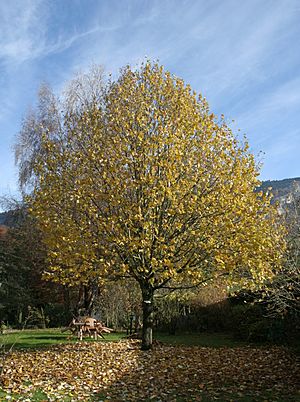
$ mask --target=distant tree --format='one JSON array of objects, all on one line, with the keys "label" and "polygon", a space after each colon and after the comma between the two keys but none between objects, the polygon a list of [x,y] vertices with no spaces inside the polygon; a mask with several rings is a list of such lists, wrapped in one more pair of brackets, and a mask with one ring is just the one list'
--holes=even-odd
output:
[{"label": "distant tree", "polygon": [[266,287],[262,301],[267,304],[269,312],[272,315],[277,316],[296,315],[300,316],[300,198],[296,198],[292,197],[293,202],[289,204],[285,211],[285,219],[287,230],[287,257],[285,262],[273,281]]},{"label": "distant tree", "polygon": [[42,84],[39,90],[38,97],[38,102],[36,110],[30,109],[22,123],[22,127],[17,138],[15,146],[15,158],[19,173],[19,184],[22,192],[31,192],[35,185],[37,180],[34,171],[34,164],[37,159],[43,157],[43,151],[41,146],[42,136],[45,128],[53,140],[58,137],[62,129],[62,123],[59,102],[47,84]]},{"label": "distant tree", "polygon": [[[69,290],[60,285],[47,282],[43,279],[43,273],[47,268],[47,255],[45,247],[42,241],[41,234],[35,224],[35,220],[30,217],[24,204],[11,200],[5,199],[5,205],[10,208],[7,213],[9,226],[4,228],[3,232],[0,231],[0,319],[7,321],[12,325],[23,326],[26,322],[32,321],[32,313],[44,315],[44,310],[46,309],[52,323],[58,325],[65,324],[66,320],[70,319],[70,308],[72,300],[69,300]],[[54,305],[59,306],[58,312],[52,311]]]},{"label": "distant tree", "polygon": [[34,304],[34,289],[37,282],[41,283],[41,271],[46,256],[44,249],[38,237],[37,232],[33,228],[29,218],[26,218],[25,208],[19,204],[13,203],[14,207],[10,212],[9,216],[11,227],[6,227],[5,235],[0,236],[0,292],[1,296],[0,315],[11,322],[16,323],[18,319],[21,320],[28,305]]},{"label": "distant tree", "polygon": [[141,297],[140,290],[136,282],[130,278],[125,280],[107,282],[101,287],[101,291],[97,300],[96,305],[101,317],[108,327],[119,328],[127,328],[127,330],[131,329],[131,332],[138,332],[141,315]]},{"label": "distant tree", "polygon": [[219,122],[210,111],[205,98],[197,96],[181,79],[172,76],[159,65],[147,62],[138,69],[124,68],[118,80],[107,85],[102,105],[94,104],[82,112],[77,120],[72,119],[68,126],[68,115],[61,141],[54,141],[46,131],[41,139],[44,157],[35,163],[35,175],[39,178],[32,201],[32,213],[38,222],[48,248],[51,265],[49,277],[69,284],[107,276],[132,276],[140,286],[143,302],[143,326],[142,349],[150,349],[152,344],[153,302],[157,289],[172,289],[186,285],[187,281],[197,284],[222,277],[233,286],[262,285],[266,279],[273,277],[280,264],[284,245],[281,226],[276,221],[277,211],[270,204],[270,195],[254,192],[259,184],[258,172],[253,155],[249,152],[247,141],[241,146],[222,117]]}]

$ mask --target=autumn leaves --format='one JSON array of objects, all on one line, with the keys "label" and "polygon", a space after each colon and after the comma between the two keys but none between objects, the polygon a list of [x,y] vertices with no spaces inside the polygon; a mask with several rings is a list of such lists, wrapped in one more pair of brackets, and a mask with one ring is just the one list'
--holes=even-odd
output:
[{"label": "autumn leaves", "polygon": [[[270,205],[270,197],[256,192],[258,173],[253,155],[249,152],[247,143],[239,144],[222,117],[219,122],[210,111],[205,99],[197,95],[180,79],[173,76],[158,64],[147,62],[138,69],[124,68],[116,81],[108,82],[102,92],[103,97],[76,112],[63,114],[59,134],[46,125],[41,139],[42,157],[35,165],[35,175],[39,180],[31,201],[33,214],[39,223],[48,251],[51,267],[48,274],[51,279],[70,284],[87,281],[91,278],[116,278],[128,275],[137,280],[143,293],[151,300],[156,291],[171,284],[196,283],[224,277],[230,286],[256,286],[272,276],[280,264],[284,246],[281,227],[276,223],[276,209]],[[144,326],[151,326],[151,316],[146,319]]]},{"label": "autumn leaves", "polygon": [[[208,400],[244,400],[243,396],[253,400],[295,400],[297,389],[297,361],[286,349],[280,347],[264,348],[219,348],[172,346],[164,345],[155,348],[150,355],[139,350],[139,344],[134,341],[103,343],[79,343],[54,347],[47,350],[35,350],[24,352],[13,352],[3,366],[2,385],[13,395],[18,395],[19,399],[11,397],[12,400],[36,400],[30,397],[40,388],[51,401],[83,401],[92,400],[131,401],[200,401],[206,396]],[[267,393],[272,393],[272,398],[268,398]]]}]

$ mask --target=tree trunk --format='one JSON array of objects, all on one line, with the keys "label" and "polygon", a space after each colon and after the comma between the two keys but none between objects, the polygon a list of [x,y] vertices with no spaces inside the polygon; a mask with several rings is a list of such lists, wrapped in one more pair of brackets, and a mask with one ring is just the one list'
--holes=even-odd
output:
[{"label": "tree trunk", "polygon": [[143,306],[142,304],[143,310],[143,318],[142,341],[142,350],[147,350],[151,349],[152,345],[152,341],[153,319],[153,303],[154,289],[151,287],[141,286],[142,295],[143,299]]},{"label": "tree trunk", "polygon": [[78,317],[79,316],[84,315],[91,316],[93,313],[94,301],[98,294],[99,288],[97,284],[95,283],[90,283],[87,285],[81,285],[79,289],[79,293],[77,305],[77,309],[76,307]]},{"label": "tree trunk", "polygon": [[66,325],[71,321],[72,317],[71,311],[70,292],[69,288],[65,286],[62,286],[63,296],[64,315],[64,322],[59,324],[62,325]]}]

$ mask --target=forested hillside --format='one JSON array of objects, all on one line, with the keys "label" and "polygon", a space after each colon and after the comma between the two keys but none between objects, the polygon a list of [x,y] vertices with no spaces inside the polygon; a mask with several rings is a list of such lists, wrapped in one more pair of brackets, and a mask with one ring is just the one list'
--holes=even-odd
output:
[{"label": "forested hillside", "polygon": [[270,187],[272,188],[272,192],[275,198],[277,199],[279,198],[288,196],[290,194],[296,194],[300,195],[300,177],[296,177],[298,178],[291,178],[280,180],[273,180],[263,181],[261,187],[264,191]]}]

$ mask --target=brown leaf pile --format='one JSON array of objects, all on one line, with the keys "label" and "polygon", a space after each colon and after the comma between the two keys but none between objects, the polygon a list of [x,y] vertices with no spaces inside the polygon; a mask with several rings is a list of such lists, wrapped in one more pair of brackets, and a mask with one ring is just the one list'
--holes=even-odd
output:
[{"label": "brown leaf pile", "polygon": [[221,396],[228,395],[228,401],[231,394],[242,396],[249,393],[255,396],[271,389],[273,395],[278,395],[278,400],[289,400],[290,395],[295,395],[299,381],[299,367],[296,357],[286,349],[281,347],[263,348],[223,348],[158,346],[150,352],[141,352],[139,342],[126,340],[118,343],[79,343],[59,346],[37,351],[14,351],[5,359],[1,380],[3,389],[20,395],[20,400],[28,400],[35,389],[42,389],[48,396],[50,401],[61,401],[68,397],[68,401],[88,401],[93,396],[95,401],[105,400],[116,401],[174,401],[178,400],[200,401],[203,392],[217,399]]}]

